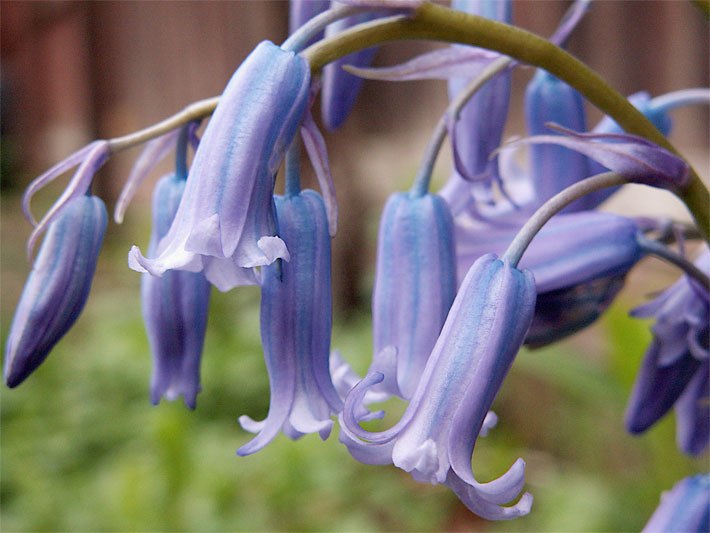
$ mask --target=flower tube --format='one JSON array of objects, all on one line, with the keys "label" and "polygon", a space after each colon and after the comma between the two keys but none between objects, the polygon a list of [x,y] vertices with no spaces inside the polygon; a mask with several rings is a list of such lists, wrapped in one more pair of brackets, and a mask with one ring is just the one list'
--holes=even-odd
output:
[{"label": "flower tube", "polygon": [[407,193],[397,193],[389,197],[383,212],[379,231],[373,304],[374,368],[378,368],[378,359],[388,347],[396,348],[396,377],[387,392],[407,398],[412,396],[430,353],[438,337],[456,293],[455,246],[453,235],[453,220],[446,202],[438,196],[430,194],[414,197]]},{"label": "flower tube", "polygon": [[[202,272],[169,271],[159,278],[144,272],[141,279],[142,311],[153,358],[153,372],[151,380],[151,402],[156,405],[162,396],[171,401],[182,395],[187,406],[194,410],[196,403],[196,396],[200,389],[200,366],[209,305],[210,285]],[[158,183],[153,194],[153,228],[148,254],[152,256],[158,242],[167,232],[173,220],[185,187],[185,180],[174,174],[163,176]]]},{"label": "flower tube", "polygon": [[4,379],[9,387],[15,387],[27,378],[46,358],[51,350],[78,318],[88,298],[107,223],[107,214],[103,201],[96,197],[83,195],[70,199],[51,223],[26,283],[11,326],[6,346],[4,366]]},{"label": "flower tube", "polygon": [[536,295],[532,273],[518,270],[488,254],[474,263],[461,286],[416,390],[401,420],[390,429],[377,433],[366,432],[357,423],[358,408],[368,388],[382,380],[382,373],[371,372],[348,394],[342,416],[343,431],[341,438],[356,459],[370,464],[393,464],[408,472],[417,480],[449,485],[469,509],[484,518],[493,520],[514,518],[529,513],[532,497],[527,493],[512,507],[500,507],[518,495],[524,482],[524,462],[520,459],[501,477],[488,483],[478,483],[471,470],[471,459],[475,443],[490,407],[515,356],[523,341],[532,320]]},{"label": "flower tube", "polygon": [[285,150],[295,135],[307,105],[310,82],[310,70],[306,60],[265,40],[258,45],[237,70],[227,86],[201,140],[188,176],[185,192],[169,231],[158,244],[155,258],[146,259],[135,246],[129,254],[129,266],[135,270],[160,276],[169,268],[197,272],[203,270],[207,279],[223,292],[238,285],[258,283],[252,267],[267,265],[279,258],[285,258],[289,255],[283,242],[276,234],[273,205],[273,178],[281,163]]},{"label": "flower tube", "polygon": [[262,267],[261,334],[271,391],[269,414],[263,422],[256,422],[247,416],[239,417],[243,429],[259,434],[236,452],[240,455],[248,455],[261,449],[281,431],[294,440],[308,433],[318,432],[324,440],[329,436],[333,423],[329,416],[342,410],[342,403],[332,384],[329,369],[330,340],[332,319],[330,253],[330,241],[327,218],[323,201],[315,191],[305,190],[299,194],[275,199],[280,233],[291,253],[290,261]]}]

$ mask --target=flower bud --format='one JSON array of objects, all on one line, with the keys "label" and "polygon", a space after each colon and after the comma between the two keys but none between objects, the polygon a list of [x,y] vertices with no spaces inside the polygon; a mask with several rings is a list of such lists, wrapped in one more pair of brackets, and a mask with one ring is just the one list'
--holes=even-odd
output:
[{"label": "flower bud", "polygon": [[88,297],[107,223],[107,214],[103,201],[94,196],[78,196],[68,201],[61,211],[49,225],[48,230],[24,288],[7,339],[4,367],[4,378],[9,387],[16,387],[33,372],[45,359],[53,347],[72,326],[80,314]]}]

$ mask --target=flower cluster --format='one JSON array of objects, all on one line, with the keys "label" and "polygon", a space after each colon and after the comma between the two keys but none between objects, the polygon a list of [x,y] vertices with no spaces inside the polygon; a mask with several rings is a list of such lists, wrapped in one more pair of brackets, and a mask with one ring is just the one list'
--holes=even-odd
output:
[{"label": "flower cluster", "polygon": [[[338,417],[341,441],[356,460],[371,464],[394,464],[418,481],[448,485],[471,511],[489,520],[511,519],[529,513],[533,496],[523,492],[525,463],[519,458],[502,476],[485,484],[477,481],[470,464],[476,441],[495,425],[497,417],[490,409],[520,348],[545,346],[590,326],[609,307],[635,265],[647,254],[661,254],[686,270],[686,275],[657,299],[633,312],[638,317],[655,317],[654,337],[634,386],[626,418],[629,432],[643,432],[675,405],[680,450],[697,455],[708,445],[710,419],[708,349],[710,253],[694,264],[651,237],[663,233],[661,224],[600,211],[598,207],[621,183],[640,183],[681,194],[691,181],[691,170],[683,159],[646,138],[626,133],[608,116],[588,133],[582,94],[543,68],[535,73],[525,94],[525,118],[529,137],[500,147],[510,99],[510,76],[517,63],[496,52],[455,44],[389,69],[367,69],[375,49],[356,52],[328,65],[317,80],[301,45],[323,38],[334,42],[355,25],[397,13],[397,20],[418,15],[422,2],[351,2],[328,11],[329,2],[292,1],[291,36],[281,47],[265,40],[245,59],[226,86],[200,140],[194,115],[150,141],[127,183],[115,216],[119,222],[134,191],[156,162],[175,147],[177,168],[158,182],[153,195],[153,230],[146,256],[135,245],[128,254],[128,266],[142,273],[143,314],[153,357],[150,402],[182,396],[189,407],[195,408],[211,285],[224,292],[244,284],[261,287],[261,336],[271,392],[267,418],[259,423],[244,414],[238,421],[256,437],[239,448],[238,455],[256,453],[282,432],[293,440],[312,432],[327,440]],[[310,111],[321,86],[322,121],[332,131],[346,121],[362,80],[340,67],[351,63],[359,76],[398,80],[426,77],[446,78],[451,102],[411,189],[391,195],[380,220],[373,300],[373,361],[361,380],[331,347],[331,239],[336,233],[337,206],[324,142]],[[33,192],[73,166],[80,166],[66,191],[36,228],[29,246],[48,229],[10,329],[5,356],[5,382],[12,388],[28,378],[77,319],[87,298],[107,222],[102,200],[86,194],[94,174],[116,147],[109,141],[97,141],[41,175],[28,189],[26,207]],[[655,99],[635,94],[629,101],[664,133],[670,131],[669,109],[710,100],[708,90],[693,90]],[[674,507],[687,527],[697,531],[703,516],[682,514],[683,504],[696,514],[710,502],[707,479],[700,477],[679,483],[661,505]],[[409,403],[400,421],[381,432],[365,431],[360,423],[384,415],[368,406],[396,395]],[[451,136],[455,169],[438,195],[429,191],[432,164],[446,132]],[[452,8],[511,24],[509,1],[453,1]],[[301,142],[308,151],[322,191],[301,190],[299,160]],[[550,42],[561,45],[583,15],[589,2],[577,2]],[[285,159],[285,195],[274,195],[275,178]],[[529,150],[527,169],[517,165],[514,151],[523,146]],[[651,523],[674,524],[676,519],[660,508]],[[186,153],[190,144],[196,152],[188,169]],[[335,23],[334,12],[350,16]]]}]

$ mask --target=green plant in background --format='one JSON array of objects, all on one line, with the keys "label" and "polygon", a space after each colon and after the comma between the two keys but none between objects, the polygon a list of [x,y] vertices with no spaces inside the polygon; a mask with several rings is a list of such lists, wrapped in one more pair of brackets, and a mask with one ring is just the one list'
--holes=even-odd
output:
[{"label": "green plant in background", "polygon": [[[158,161],[176,147],[176,178],[154,200],[155,237],[146,257],[135,246],[128,255],[131,268],[143,272],[143,313],[154,358],[151,401],[182,396],[192,409],[199,389],[202,342],[211,359],[201,376],[212,392],[201,401],[198,418],[172,405],[148,412],[143,407],[144,340],[140,320],[117,290],[99,298],[52,356],[74,380],[69,388],[51,371],[40,370],[19,392],[3,392],[3,482],[3,520],[8,529],[255,530],[433,530],[481,527],[508,530],[635,529],[647,519],[658,498],[656,486],[667,487],[700,468],[691,461],[671,465],[667,419],[644,444],[627,442],[618,420],[633,373],[626,354],[641,352],[649,337],[614,302],[629,271],[646,255],[658,255],[682,269],[686,275],[646,310],[657,317],[652,344],[636,382],[626,421],[631,431],[645,431],[675,405],[680,450],[697,456],[708,442],[708,265],[685,258],[683,241],[707,235],[707,188],[656,127],[668,131],[668,112],[676,106],[709,102],[708,89],[694,89],[629,103],[590,69],[559,48],[590,6],[577,1],[549,41],[493,19],[510,21],[507,2],[454,2],[452,10],[423,1],[355,1],[317,14],[279,46],[263,41],[240,66],[221,97],[195,103],[167,120],[131,135],[89,144],[36,179],[24,194],[23,209],[35,226],[27,251],[48,230],[7,337],[4,380],[13,388],[34,371],[83,310],[99,245],[83,236],[103,232],[95,218],[72,210],[87,197],[93,176],[110,155],[147,141],[118,203],[115,218],[120,222],[133,194]],[[360,76],[396,79],[448,78],[452,100],[435,131],[410,191],[394,197],[381,222],[373,304],[376,353],[369,354],[369,326],[363,319],[331,334],[330,238],[337,232],[337,205],[324,141],[310,112],[316,77],[327,63],[378,44],[412,37],[458,43],[385,70],[369,69],[366,55],[349,56]],[[632,219],[595,210],[609,194],[599,191],[633,182],[668,190],[684,201],[698,225],[694,228],[650,218]],[[706,530],[710,490],[702,475],[678,483],[648,522],[651,529]],[[530,137],[498,151],[509,98],[506,81],[518,61],[535,65],[555,75],[535,79],[526,104]],[[325,124],[334,129],[346,119],[357,91],[352,76],[330,66],[323,72]],[[605,321],[610,332],[609,362],[575,356],[566,337],[589,326],[611,305]],[[65,191],[37,224],[28,203],[38,190],[75,165],[78,169]],[[429,193],[432,169],[446,134],[452,137],[455,170],[439,197]],[[301,191],[298,153],[303,142],[323,192]],[[584,126],[581,94],[610,116],[589,133],[566,129]],[[239,461],[224,443],[233,440],[239,413],[243,428],[258,435],[239,449]],[[510,151],[523,144],[531,151],[531,168],[511,174]],[[215,295],[209,309],[211,327],[205,332],[210,283],[225,292],[237,286],[257,285],[258,292],[241,289],[233,299]],[[312,432],[328,437],[337,415],[343,447],[315,445]],[[285,196],[274,196],[274,179],[285,158]],[[305,48],[324,28],[340,19],[350,21],[324,38]],[[394,469],[373,466],[391,463],[413,475],[403,485]],[[657,477],[658,485],[637,487],[640,472]],[[525,517],[501,526],[475,518],[465,508],[488,520]],[[196,123],[212,114],[201,139],[196,135]],[[293,1],[292,9],[312,12],[314,5]],[[189,143],[197,150],[189,170],[186,155]],[[415,482],[447,485],[460,500],[445,490]],[[551,119],[554,135],[539,135]],[[268,382],[258,361],[264,351]],[[330,355],[331,343],[346,356]],[[666,246],[680,240],[680,253]],[[363,464],[343,461],[348,453]]]}]

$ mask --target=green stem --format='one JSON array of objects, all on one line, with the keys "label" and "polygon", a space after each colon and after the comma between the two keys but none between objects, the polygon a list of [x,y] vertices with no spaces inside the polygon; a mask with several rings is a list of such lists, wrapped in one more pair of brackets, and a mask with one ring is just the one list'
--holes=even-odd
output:
[{"label": "green stem", "polygon": [[[603,112],[611,117],[629,133],[641,136],[681,156],[671,143],[624,97],[612,88],[594,71],[564,50],[543,38],[521,29],[485,18],[450,9],[430,3],[420,6],[413,15],[390,17],[355,26],[343,32],[314,44],[302,53],[311,65],[312,71],[317,72],[326,64],[351,53],[376,45],[401,40],[424,39],[467,44],[497,51],[518,60],[544,69],[573,87]],[[706,240],[710,240],[710,222],[708,211],[710,195],[692,166],[687,187],[675,192],[688,208]]]}]

